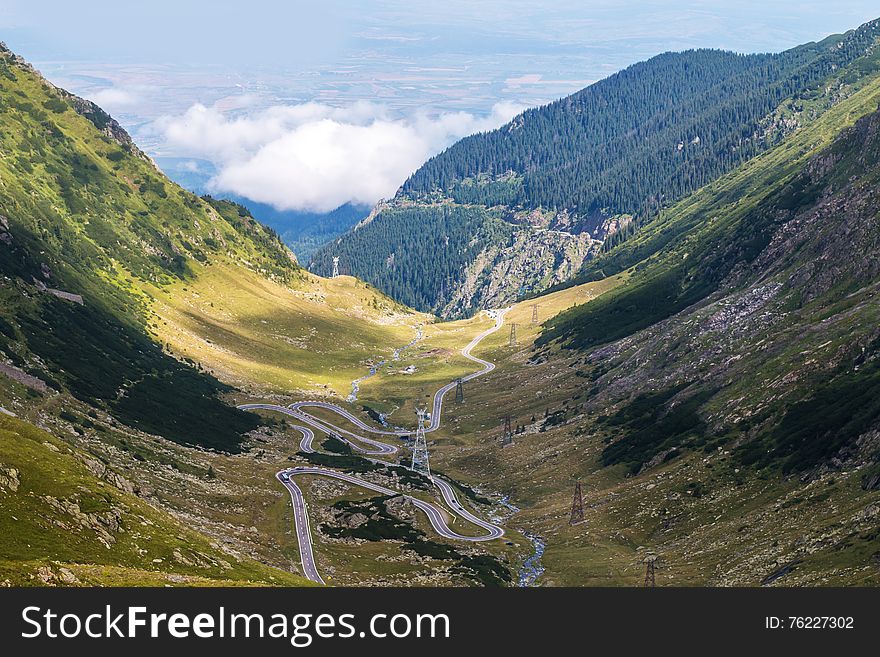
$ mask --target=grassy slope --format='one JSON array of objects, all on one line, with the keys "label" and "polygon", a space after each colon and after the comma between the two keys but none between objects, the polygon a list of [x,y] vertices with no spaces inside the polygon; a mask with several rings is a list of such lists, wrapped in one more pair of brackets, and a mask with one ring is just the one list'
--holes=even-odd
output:
[{"label": "grassy slope", "polygon": [[[494,324],[484,313],[471,319],[427,324],[421,341],[401,354],[400,360],[389,363],[362,385],[359,401],[348,406],[367,422],[373,422],[362,410],[364,406],[387,413],[389,423],[412,427],[416,404],[428,405],[436,389],[457,377],[474,371],[477,366],[460,355],[460,351],[473,337]],[[467,402],[462,406],[456,404],[452,393],[447,397],[441,429],[431,435],[432,469],[454,477],[464,484],[490,493],[507,492],[499,480],[478,470],[458,468],[454,457],[476,437],[484,441],[495,429],[499,408],[493,401],[500,393],[488,376],[466,385],[466,400],[479,396],[482,401],[476,406]],[[394,581],[398,583],[437,583],[445,580],[429,576],[424,570],[407,568],[408,560],[401,561],[395,547],[369,543],[354,547],[330,542],[318,535],[318,560],[332,573],[333,581],[345,582]],[[542,320],[576,304],[587,302],[619,284],[625,277],[614,277],[601,282],[588,284],[549,295],[539,300],[539,316]],[[513,545],[489,544],[480,547],[511,562],[514,566],[531,551],[529,544],[516,529],[522,524],[516,519],[506,538]],[[540,331],[540,326],[531,324],[532,302],[513,305],[508,317],[518,324],[518,334],[521,344],[529,344]],[[507,346],[509,335],[507,327],[492,335],[476,351],[477,355],[501,362],[508,360],[512,352]],[[365,496],[355,489],[327,499],[308,485],[304,487],[313,514],[342,499],[360,499]],[[464,493],[459,497],[479,514],[485,516],[490,507],[475,504]],[[437,538],[419,517],[418,526],[432,539]],[[407,374],[403,371],[410,365],[417,367],[415,374]],[[472,528],[458,525],[457,530],[466,533]]]},{"label": "grassy slope", "polygon": [[[8,585],[59,584],[123,585],[299,585],[307,583],[299,577],[220,550],[213,543],[142,500],[95,476],[84,454],[26,422],[0,414],[0,530],[5,538],[0,545],[0,580]],[[93,467],[100,469],[102,465],[92,459]]]},{"label": "grassy slope", "polygon": [[[660,585],[756,585],[780,567],[797,560],[796,568],[777,583],[811,585],[878,584],[880,576],[874,562],[878,549],[876,529],[876,492],[863,491],[861,472],[849,470],[823,475],[808,483],[782,478],[772,471],[755,476],[723,449],[688,454],[632,478],[621,466],[603,467],[600,461],[607,429],[597,420],[603,409],[584,412],[582,407],[595,383],[579,375],[579,361],[567,352],[554,350],[543,362],[532,361],[534,332],[524,332],[517,350],[506,347],[503,334],[493,338],[477,354],[498,362],[498,370],[468,386],[464,403],[447,406],[443,430],[433,435],[432,463],[435,468],[481,490],[507,493],[522,510],[507,526],[537,533],[547,540],[542,585],[596,585],[639,586],[644,575],[643,559],[649,550],[661,554]],[[573,487],[576,480],[583,481],[587,523],[573,527],[568,525]],[[514,426],[526,425],[526,433],[515,436],[513,447],[500,448],[501,418],[510,412]],[[552,413],[569,409],[562,424],[542,427],[547,409]],[[512,318],[530,319],[531,302],[515,305]],[[570,288],[573,296],[588,286]]]},{"label": "grassy slope", "polygon": [[256,391],[290,394],[295,391],[308,396],[335,394],[343,397],[348,394],[352,380],[364,374],[369,360],[374,357],[387,357],[393,349],[410,341],[415,335],[415,326],[429,321],[430,317],[407,309],[353,278],[322,279],[308,274],[292,288],[252,274],[221,265],[199,268],[196,279],[149,291],[156,299],[150,309],[156,313],[151,328],[159,340],[170,345],[175,352],[195,360],[214,371],[225,380]]},{"label": "grassy slope", "polygon": [[[5,129],[0,134],[0,150],[9,155],[0,161],[0,212],[3,216],[3,246],[0,250],[0,296],[4,309],[0,349],[14,365],[85,402],[111,411],[127,425],[180,442],[233,451],[239,449],[243,434],[257,426],[257,418],[228,407],[217,398],[229,387],[165,354],[147,335],[145,286],[163,287],[192,278],[200,262],[219,262],[278,281],[294,282],[302,275],[277,237],[231,203],[207,203],[170,182],[134,147],[102,132],[110,118],[93,112],[96,124],[76,111],[84,103],[53,87],[6,50],[0,52],[0,115]],[[41,291],[41,285],[83,296],[83,306]]]},{"label": "grassy slope", "polygon": [[[352,379],[367,374],[368,363],[377,357],[388,358],[392,350],[414,338],[414,326],[431,318],[402,309],[352,278],[310,279],[293,290],[255,277],[234,277],[223,267],[207,267],[193,280],[156,294],[154,329],[161,340],[169,342],[176,353],[196,359],[223,379],[246,388],[253,400],[280,395],[294,399],[319,395],[346,396]],[[236,485],[204,489],[184,488],[168,492],[167,501],[175,508],[186,509],[191,497],[213,522],[231,522],[238,526],[255,526],[278,549],[267,552],[267,558],[280,564],[279,553],[295,567],[295,539],[289,532],[291,518],[286,500],[275,496],[270,479],[279,462],[296,451],[299,435],[281,428],[259,446],[260,457],[243,456],[214,462],[219,479]],[[381,368],[377,375],[363,382],[359,401],[349,407],[360,413],[364,405],[390,414],[389,421],[411,427],[415,402],[428,401],[436,389],[455,377],[474,371],[475,365],[461,356],[458,350],[493,322],[483,315],[458,322],[424,324],[424,338]],[[317,556],[322,572],[334,583],[396,582],[400,584],[457,582],[461,580],[433,572],[438,566],[402,558],[397,544],[362,543],[356,547],[328,540],[316,532]],[[539,310],[542,319],[612,288],[620,280],[612,279],[567,290],[541,300]],[[317,523],[328,506],[340,500],[361,499],[366,495],[356,488],[328,497],[306,480],[302,483]],[[522,304],[510,312],[524,342],[531,341],[541,327],[531,325],[531,304]],[[485,546],[491,551],[514,561],[528,552],[525,541],[514,532],[509,535],[515,546]],[[503,331],[488,340],[493,356],[506,351],[507,334]],[[442,444],[456,441],[455,432],[443,431],[435,435]],[[419,515],[415,524],[432,539],[437,538]],[[456,407],[449,403],[446,422],[458,424]],[[480,485],[484,478],[466,475],[465,484]],[[415,375],[402,373],[409,364],[417,368]],[[353,296],[361,301],[352,305]]]},{"label": "grassy slope", "polygon": [[[412,423],[417,401],[428,405],[438,387],[476,370],[480,367],[461,355],[460,350],[477,334],[491,327],[494,323],[484,312],[470,319],[431,324],[425,327],[423,340],[402,355],[401,359],[383,368],[378,375],[366,381],[362,386],[361,400],[367,405],[389,414],[389,421],[406,426]],[[474,354],[492,360],[507,353],[510,334],[509,324],[517,324],[517,339],[522,344],[530,343],[541,332],[541,323],[562,311],[590,300],[621,284],[626,277],[622,275],[547,295],[537,300],[514,304],[507,314],[504,327],[483,340]],[[539,307],[539,324],[532,324],[532,306],[536,302]],[[468,389],[485,385],[484,378],[465,385]],[[406,374],[405,369],[410,366],[417,368],[414,374]],[[454,405],[448,405],[446,413],[454,412]],[[454,400],[454,392],[447,397],[448,402]]]},{"label": "grassy slope", "polygon": [[[236,451],[242,434],[260,424],[257,416],[237,412],[218,398],[232,389],[161,349],[168,343],[176,355],[202,360],[227,382],[276,393],[299,389],[326,393],[325,382],[344,394],[366,359],[412,339],[411,325],[426,320],[346,277],[330,282],[306,275],[290,260],[281,242],[234,204],[199,199],[168,181],[135,149],[115,141],[74,110],[73,101],[5,52],[0,53],[0,109],[5,129],[0,137],[4,152],[15,154],[0,161],[0,214],[7,218],[12,244],[0,244],[0,265],[7,276],[0,284],[4,308],[0,345],[6,360],[59,388],[63,394],[38,394],[4,377],[0,381],[0,403],[31,422],[37,423],[137,482],[152,502],[187,519],[188,523],[267,563],[295,570],[297,560],[287,497],[272,477],[289,451],[266,459],[266,439],[247,439],[250,452],[236,457],[186,449],[140,432],[159,434],[177,441]],[[118,573],[117,583],[160,580],[168,560],[141,574],[143,563],[130,551],[114,550],[100,563],[107,574]],[[17,567],[26,578],[32,560],[73,560],[58,532],[46,532],[42,552],[20,551],[5,573],[11,577]],[[85,298],[84,307],[39,293],[31,277]],[[339,373],[324,377],[329,362],[339,363]]]}]

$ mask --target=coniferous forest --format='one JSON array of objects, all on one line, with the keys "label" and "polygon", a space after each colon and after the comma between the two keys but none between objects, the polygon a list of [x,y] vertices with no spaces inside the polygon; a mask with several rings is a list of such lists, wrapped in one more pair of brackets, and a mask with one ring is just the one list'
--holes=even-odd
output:
[{"label": "coniferous forest", "polygon": [[[633,66],[550,105],[526,111],[502,129],[465,138],[421,167],[402,187],[404,193],[417,196],[437,190],[455,192],[460,202],[575,209],[582,217],[604,209],[611,214],[636,213],[652,203],[667,203],[701,186],[771,145],[775,134],[762,128],[762,122],[785,98],[807,99],[827,75],[861,55],[874,36],[869,30],[853,33],[840,48],[830,43],[808,44],[777,54],[740,55],[715,49],[663,54]],[[459,181],[481,175],[498,176],[514,171],[522,180],[504,186],[504,193],[487,186],[487,197],[461,197]]]}]

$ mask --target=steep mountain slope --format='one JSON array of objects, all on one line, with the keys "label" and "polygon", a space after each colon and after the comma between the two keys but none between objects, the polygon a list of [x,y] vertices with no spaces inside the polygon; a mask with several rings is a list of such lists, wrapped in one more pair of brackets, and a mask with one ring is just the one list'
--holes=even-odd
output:
[{"label": "steep mountain slope", "polygon": [[[630,68],[548,106],[527,111],[499,130],[466,138],[424,165],[406,182],[393,200],[347,235],[316,253],[312,268],[319,273],[329,271],[331,257],[338,254],[352,272],[412,306],[451,317],[511,299],[525,291],[538,291],[569,277],[611,237],[630,234],[638,222],[773,145],[861,87],[878,69],[876,45],[880,24],[877,20],[845,34],[773,55],[737,55],[714,50],[664,54]],[[538,269],[537,275],[524,266],[511,271],[502,264],[514,251]],[[464,298],[452,292],[464,281],[470,281]],[[468,220],[448,221],[450,214],[465,215]],[[424,280],[414,274],[429,271]]]},{"label": "steep mountain slope", "polygon": [[162,286],[191,277],[194,263],[220,259],[280,280],[292,280],[302,275],[279,239],[235,207],[208,203],[171,184],[131,143],[120,127],[98,108],[53,87],[7,50],[0,51],[0,110],[4,127],[0,141],[5,156],[0,164],[0,269],[4,275],[0,290],[4,309],[0,350],[11,365],[90,404],[108,408],[124,423],[177,441],[236,451],[244,433],[258,426],[255,418],[224,405],[216,396],[228,389],[211,377],[166,355],[146,334],[146,298],[140,288],[147,283]]},{"label": "steep mountain slope", "polygon": [[[362,375],[370,358],[383,356],[413,339],[416,325],[428,320],[347,276],[329,282],[302,271],[280,239],[238,204],[193,196],[167,179],[101,109],[52,85],[6,48],[0,51],[0,389],[4,452],[0,456],[2,472],[15,471],[20,487],[0,493],[0,503],[9,505],[9,531],[19,531],[25,542],[4,542],[0,581],[19,583],[67,582],[111,583],[218,582],[296,583],[296,538],[290,534],[289,499],[273,477],[295,438],[279,422],[235,409],[242,390],[276,395],[298,389],[314,394],[347,393],[351,379]],[[107,549],[104,520],[123,527]],[[73,524],[76,537],[66,543],[64,531]],[[143,553],[140,537],[156,545]],[[142,516],[155,524],[141,531]],[[62,481],[59,465],[74,478]],[[170,513],[191,530],[180,530]],[[265,457],[271,441],[274,459]]]},{"label": "steep mountain slope", "polygon": [[[571,347],[591,350],[587,370],[601,369],[599,397],[606,402],[632,390],[643,390],[645,410],[616,417],[621,427],[637,427],[652,414],[662,418],[665,409],[689,404],[692,412],[712,421],[630,433],[608,447],[602,457],[606,464],[625,463],[635,472],[670,452],[691,445],[732,443],[743,463],[779,467],[785,472],[802,472],[835,463],[858,467],[876,461],[876,440],[880,411],[874,402],[878,349],[876,289],[880,272],[877,188],[880,177],[880,114],[872,111],[817,154],[814,146],[830,141],[834,130],[879,105],[880,86],[876,81],[772,152],[675,207],[602,261],[614,269],[631,258],[641,258],[628,282],[588,308],[574,310],[553,320],[540,343],[559,340]],[[619,337],[626,339],[596,352],[595,346]],[[634,357],[643,361],[637,372],[631,368]]]}]

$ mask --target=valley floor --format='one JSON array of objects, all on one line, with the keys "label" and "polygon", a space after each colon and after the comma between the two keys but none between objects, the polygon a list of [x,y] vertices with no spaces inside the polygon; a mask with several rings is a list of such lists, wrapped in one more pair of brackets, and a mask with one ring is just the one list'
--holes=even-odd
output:
[{"label": "valley floor", "polygon": [[[859,485],[857,473],[837,473],[806,481],[778,476],[744,478],[726,450],[690,453],[631,477],[620,467],[602,467],[599,460],[607,433],[600,409],[583,405],[592,384],[584,375],[576,352],[534,350],[542,323],[572,305],[588,303],[627,280],[625,275],[573,287],[512,306],[502,327],[474,348],[474,355],[498,365],[491,373],[464,384],[464,401],[456,402],[454,390],[446,396],[441,426],[427,436],[432,470],[453,482],[458,498],[471,513],[505,527],[503,539],[472,544],[436,536],[435,530],[406,497],[382,495],[336,480],[310,475],[298,476],[312,527],[316,566],[330,585],[515,585],[521,577],[531,585],[641,586],[647,557],[657,557],[657,585],[878,584],[876,531],[880,507]],[[228,402],[289,404],[304,399],[324,399],[345,408],[369,426],[414,428],[416,407],[428,405],[437,389],[477,369],[460,350],[494,323],[485,313],[464,321],[440,322],[400,307],[351,278],[312,279],[297,290],[272,286],[263,279],[231,278],[224,269],[206,270],[181,293],[155,296],[153,330],[175,355],[193,360],[240,389]],[[438,500],[435,490],[395,466],[408,443],[393,436],[387,441],[403,449],[381,466],[352,454],[324,432],[316,431],[315,454],[303,453],[296,419],[260,410],[267,424],[251,436],[247,451],[234,455],[195,450],[131,432],[108,419],[88,417],[87,411],[50,397],[24,411],[24,419],[45,425],[52,432],[73,436],[105,471],[124,473],[132,496],[171,513],[185,526],[211,538],[214,548],[268,570],[242,576],[295,584],[286,573],[302,574],[291,500],[274,475],[282,468],[317,465],[352,472],[375,484],[428,502]],[[154,557],[134,577],[119,569],[59,562],[43,575],[36,559],[29,582],[63,581],[69,571],[78,582],[166,582],[164,557]],[[575,482],[582,482],[585,523],[568,524]],[[228,581],[218,573],[202,579],[193,572],[174,580],[182,585]],[[309,408],[316,419],[355,431],[328,409]],[[345,402],[352,382],[373,369],[376,374],[361,380],[356,402]],[[514,432],[513,445],[502,446],[503,421],[509,414]],[[446,521],[455,532],[478,532],[446,512]],[[361,294],[361,307],[342,308],[343,297]],[[4,564],[7,581],[21,583],[12,573],[25,566]],[[7,382],[6,394],[21,397],[20,385]],[[186,571],[187,556],[177,562]]]}]

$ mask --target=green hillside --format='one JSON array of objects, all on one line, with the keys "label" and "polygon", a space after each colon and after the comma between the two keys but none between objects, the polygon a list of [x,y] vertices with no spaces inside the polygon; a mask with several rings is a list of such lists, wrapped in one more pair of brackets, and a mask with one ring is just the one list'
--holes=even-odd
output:
[{"label": "green hillside", "polygon": [[[626,338],[612,359],[588,357],[582,364],[599,386],[616,388],[622,379],[640,393],[605,421],[616,437],[602,452],[604,465],[624,464],[635,473],[659,455],[732,443],[742,464],[801,473],[837,463],[876,467],[878,454],[867,438],[880,422],[877,374],[880,338],[877,333],[878,225],[880,210],[873,192],[880,180],[880,111],[880,81],[874,81],[781,145],[680,203],[594,265],[612,272],[633,262],[627,282],[588,306],[572,309],[553,318],[537,343],[545,348],[554,342],[593,354],[600,345]],[[618,358],[636,345],[645,364],[640,373],[629,372]]]},{"label": "green hillside", "polygon": [[0,582],[15,584],[300,584],[298,549],[289,498],[274,476],[289,457],[295,436],[282,421],[235,409],[241,400],[296,395],[345,395],[370,362],[413,340],[417,325],[432,321],[352,278],[322,279],[302,270],[277,235],[256,221],[242,205],[189,194],[164,176],[105,111],[50,84],[25,62],[4,48],[0,52],[0,305],[0,514],[9,538],[0,548]]},{"label": "green hillside", "polygon": [[99,108],[52,86],[11,52],[0,50],[0,149],[9,155],[0,161],[0,238],[0,296],[4,310],[0,334],[0,352],[11,364],[58,390],[67,390],[78,399],[109,410],[128,425],[184,443],[236,452],[244,434],[258,425],[257,417],[240,412],[217,400],[229,388],[212,377],[167,355],[146,333],[148,299],[140,288],[148,284],[161,287],[192,279],[193,265],[206,262],[229,262],[275,280],[292,282],[302,274],[276,235],[256,222],[240,206],[200,199],[170,182],[131,142],[119,126]]},{"label": "green hillside", "polygon": [[104,464],[25,422],[0,414],[0,530],[5,538],[0,544],[0,581],[8,585],[305,585],[307,581],[293,575],[220,550],[205,538],[135,496],[121,491],[114,480],[97,476],[107,472]]}]

